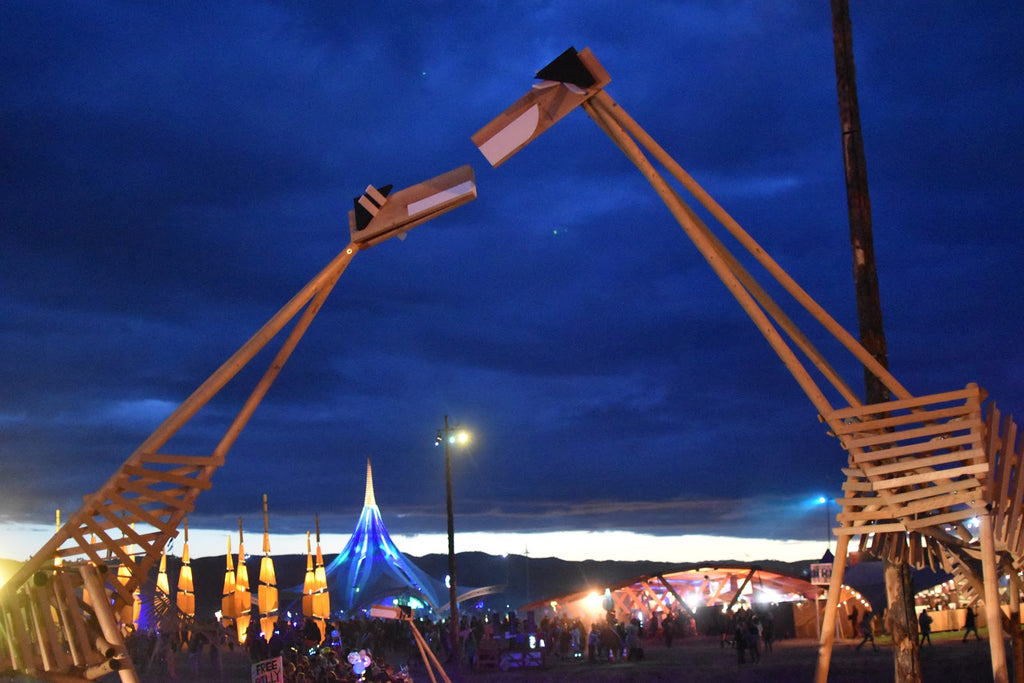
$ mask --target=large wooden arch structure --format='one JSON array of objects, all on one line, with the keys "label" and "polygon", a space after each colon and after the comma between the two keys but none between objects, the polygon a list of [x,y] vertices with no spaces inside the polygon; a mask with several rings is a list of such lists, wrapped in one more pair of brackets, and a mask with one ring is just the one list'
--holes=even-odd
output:
[{"label": "large wooden arch structure", "polygon": [[[837,606],[849,542],[858,536],[861,548],[918,565],[942,566],[983,598],[988,624],[1007,623],[999,607],[998,582],[1001,573],[1010,576],[1012,601],[1020,594],[1018,569],[1024,564],[1024,474],[1024,444],[1017,446],[1017,425],[1001,415],[977,385],[922,398],[912,395],[815,301],[603,90],[612,79],[589,51],[568,50],[538,73],[541,82],[472,138],[489,162],[496,167],[572,110],[580,106],[605,131],[650,182],[681,227],[784,363],[847,454],[845,493],[839,502],[836,558],[822,632],[817,679],[827,681]],[[168,417],[97,492],[85,497],[83,506],[0,590],[0,657],[7,654],[14,669],[55,681],[90,680],[116,669],[125,682],[138,680],[125,652],[116,615],[145,578],[215,472],[355,254],[476,197],[472,170],[465,166],[389,196],[389,188],[368,187],[349,215],[352,242]],[[779,305],[672,186],[670,178],[683,188],[783,289],[897,398],[887,403],[866,406]],[[207,454],[162,453],[170,439],[275,338],[284,337],[276,356],[218,443]],[[1002,638],[990,638],[994,680],[1008,680]],[[978,516],[981,536],[974,538],[964,522]],[[113,566],[129,569],[126,583],[115,580]]]}]

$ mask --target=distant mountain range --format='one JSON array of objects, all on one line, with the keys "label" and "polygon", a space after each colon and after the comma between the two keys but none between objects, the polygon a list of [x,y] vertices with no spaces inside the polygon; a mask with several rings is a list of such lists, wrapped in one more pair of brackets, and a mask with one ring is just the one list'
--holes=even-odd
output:
[{"label": "distant mountain range", "polygon": [[[461,587],[506,586],[501,592],[482,598],[483,607],[494,611],[515,610],[522,605],[538,600],[592,588],[599,589],[641,575],[648,575],[701,566],[748,566],[752,563],[724,560],[684,565],[649,561],[567,561],[555,558],[534,558],[521,555],[494,556],[478,552],[457,554],[457,578]],[[211,615],[220,608],[226,562],[224,556],[195,558],[191,562],[195,586],[197,615]],[[282,611],[298,611],[306,565],[306,555],[273,555]],[[433,554],[408,558],[429,575],[443,579],[447,574],[447,554]],[[812,560],[791,563],[767,560],[753,563],[765,570],[807,578]],[[167,571],[172,594],[175,589],[180,567],[180,557],[167,556]],[[253,593],[256,589],[261,555],[250,555],[246,563]],[[18,562],[0,559],[0,572],[8,576],[20,566]],[[334,555],[324,556],[325,565],[330,563]],[[156,573],[154,569],[151,579],[155,580]],[[474,607],[463,604],[463,609]],[[290,595],[287,589],[296,589]]]}]

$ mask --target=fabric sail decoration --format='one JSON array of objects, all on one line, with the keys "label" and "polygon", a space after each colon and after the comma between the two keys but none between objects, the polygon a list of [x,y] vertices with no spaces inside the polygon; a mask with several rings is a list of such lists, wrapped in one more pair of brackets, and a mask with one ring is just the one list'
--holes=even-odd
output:
[{"label": "fabric sail decoration", "polygon": [[271,555],[269,532],[267,494],[263,494],[264,531],[263,538],[263,556],[261,560],[258,591],[258,606],[261,630],[268,640],[272,636],[277,619],[277,614],[279,607],[274,564]]},{"label": "fabric sail decoration", "polygon": [[327,631],[327,625],[330,615],[330,600],[327,583],[326,572],[321,547],[318,514],[315,518],[316,538],[316,563],[314,573],[314,586],[312,607],[314,619],[321,632],[321,643],[324,639]]},{"label": "fabric sail decoration", "polygon": [[314,604],[315,581],[314,562],[312,553],[311,536],[311,532],[307,531],[307,559],[303,585],[302,612],[305,617],[314,617],[314,612],[313,606]]},{"label": "fabric sail decoration", "polygon": [[157,613],[161,615],[165,614],[170,604],[170,594],[169,583],[166,566],[167,562],[165,547],[161,555],[154,596],[154,607]]},{"label": "fabric sail decoration", "polygon": [[237,614],[237,605],[235,597],[236,585],[236,578],[232,555],[231,539],[229,534],[228,539],[228,546],[226,558],[226,567],[222,593],[221,620],[222,625],[226,628],[230,628],[235,626]]},{"label": "fabric sail decoration", "polygon": [[245,561],[244,542],[241,517],[239,520],[239,540],[235,595],[236,605],[236,622],[237,636],[239,643],[245,643],[247,633],[251,617],[251,595],[247,569]]},{"label": "fabric sail decoration", "polygon": [[177,583],[176,603],[180,612],[187,617],[195,617],[195,598],[194,585],[190,561],[187,518],[184,520],[184,542],[182,552],[181,566]]}]

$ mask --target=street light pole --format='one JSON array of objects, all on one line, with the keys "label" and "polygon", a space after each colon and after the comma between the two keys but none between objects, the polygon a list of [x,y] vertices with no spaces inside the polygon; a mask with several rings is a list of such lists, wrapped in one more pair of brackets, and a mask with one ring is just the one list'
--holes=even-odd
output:
[{"label": "street light pole", "polygon": [[450,629],[452,646],[456,661],[460,661],[459,622],[457,596],[456,562],[454,546],[454,525],[450,446],[450,428],[447,414],[444,418],[444,436],[447,516],[448,552],[449,592],[450,604]]},{"label": "street light pole", "polygon": [[443,441],[445,454],[446,495],[447,517],[449,592],[450,618],[450,638],[455,658],[457,663],[461,661],[461,651],[457,597],[457,583],[456,562],[454,546],[454,525],[451,462],[450,446],[456,439],[463,444],[469,436],[461,430],[457,431],[450,425],[448,415],[444,415],[444,427],[438,431],[436,444]]}]

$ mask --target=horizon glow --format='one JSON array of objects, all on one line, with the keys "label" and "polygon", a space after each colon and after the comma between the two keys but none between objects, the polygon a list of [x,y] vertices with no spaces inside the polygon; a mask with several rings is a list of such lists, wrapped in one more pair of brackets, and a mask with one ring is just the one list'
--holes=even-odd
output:
[{"label": "horizon glow", "polygon": [[[729,560],[746,561],[771,560],[793,562],[819,558],[823,553],[820,541],[719,536],[706,534],[655,535],[623,530],[586,531],[574,530],[553,532],[464,532],[456,535],[456,553],[481,552],[498,557],[515,554],[538,558],[557,558],[568,561],[603,560],[626,561],[640,560],[680,563]],[[51,525],[0,523],[0,535],[4,540],[0,550],[0,558],[24,562],[53,536],[54,529]],[[200,529],[189,526],[189,549],[191,558],[224,556],[228,549],[228,538],[237,541],[237,530]],[[413,557],[447,553],[447,536],[443,533],[392,535],[392,539],[402,552]],[[277,534],[270,533],[271,556],[304,554],[306,550],[306,533]],[[321,534],[321,548],[325,554],[336,554],[344,548],[351,534]],[[168,554],[180,557],[183,539],[180,535],[168,544]],[[249,553],[250,558],[263,553]],[[237,544],[231,546],[237,554]]]}]

